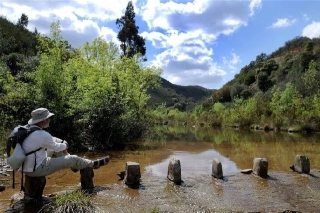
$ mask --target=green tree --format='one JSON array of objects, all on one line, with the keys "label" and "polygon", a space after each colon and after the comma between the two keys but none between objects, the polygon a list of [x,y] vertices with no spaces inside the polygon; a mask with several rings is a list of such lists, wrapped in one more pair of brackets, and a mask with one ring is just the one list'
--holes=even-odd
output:
[{"label": "green tree", "polygon": [[17,23],[17,25],[25,28],[28,26],[29,19],[28,21],[28,16],[23,13],[22,14]]},{"label": "green tree", "polygon": [[304,108],[302,96],[292,84],[288,83],[285,89],[282,93],[280,89],[275,89],[273,92],[273,96],[270,105],[272,112],[273,118],[275,122],[276,125],[286,124],[287,125],[292,124],[292,122],[297,122],[299,118],[300,120],[301,118],[302,113],[303,115]]},{"label": "green tree", "polygon": [[127,58],[128,57],[120,58],[118,50],[113,43],[108,43],[100,38],[96,38],[92,43],[88,43],[80,50],[80,54],[71,59],[66,66],[67,71],[72,80],[71,84],[74,89],[71,95],[70,103],[72,114],[79,113],[76,123],[81,124],[84,128],[82,133],[88,142],[92,142],[92,145],[99,148],[108,148],[112,146],[117,146],[121,142],[129,141],[140,136],[147,126],[146,110],[146,106],[149,96],[147,92],[148,88],[155,86],[159,80],[159,73],[155,68],[143,67],[139,64],[137,57]]},{"label": "green tree", "polygon": [[304,85],[307,91],[307,94],[311,95],[312,94],[316,94],[320,92],[320,87],[319,83],[320,79],[320,66],[316,62],[312,60],[309,64],[309,66],[308,70],[304,73],[303,78]]},{"label": "green tree", "polygon": [[[133,1],[129,1],[127,6],[126,8],[125,15],[121,17],[122,18],[116,20],[116,24],[117,24],[120,30],[117,36],[121,43],[120,47],[122,51],[122,56],[132,57],[136,54],[141,54],[141,56],[145,56],[146,53],[145,42],[144,38],[139,35],[139,27],[136,25],[135,20],[135,15],[134,8],[132,2]],[[146,60],[145,57],[144,60]]]}]

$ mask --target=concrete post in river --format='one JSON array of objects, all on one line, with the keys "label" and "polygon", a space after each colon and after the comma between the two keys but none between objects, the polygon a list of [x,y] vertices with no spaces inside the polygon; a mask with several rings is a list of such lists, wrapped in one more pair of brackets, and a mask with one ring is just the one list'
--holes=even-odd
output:
[{"label": "concrete post in river", "polygon": [[222,165],[220,161],[216,159],[215,158],[212,162],[212,176],[219,179],[223,179],[223,174]]},{"label": "concrete post in river", "polygon": [[268,162],[266,158],[255,158],[253,161],[253,172],[254,174],[259,176],[263,178],[267,178],[268,176]]},{"label": "concrete post in river", "polygon": [[175,159],[171,159],[169,162],[168,169],[167,178],[171,181],[172,181],[176,184],[181,184],[182,180],[181,179],[181,169],[180,160]]},{"label": "concrete post in river", "polygon": [[92,192],[94,188],[93,180],[94,174],[93,168],[87,167],[88,168],[81,169],[80,172],[81,176],[80,180],[81,184],[81,189],[88,193],[92,193]]},{"label": "concrete post in river", "polygon": [[141,175],[140,170],[140,164],[135,162],[127,162],[126,165],[124,181],[124,183],[130,187],[135,188],[139,187]]},{"label": "concrete post in river", "polygon": [[294,162],[294,163],[290,168],[294,171],[299,172],[297,173],[302,173],[309,174],[310,172],[310,161],[308,157],[303,155],[296,155]]},{"label": "concrete post in river", "polygon": [[44,189],[46,184],[46,180],[45,176],[37,177],[32,177],[25,175],[24,189],[24,198],[26,202],[31,203],[41,203],[42,201],[42,197]]}]

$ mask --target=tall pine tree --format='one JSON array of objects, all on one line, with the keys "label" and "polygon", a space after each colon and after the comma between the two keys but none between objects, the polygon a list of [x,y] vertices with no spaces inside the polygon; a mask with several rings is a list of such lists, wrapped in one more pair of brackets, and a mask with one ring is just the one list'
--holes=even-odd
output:
[{"label": "tall pine tree", "polygon": [[[116,20],[116,24],[117,24],[120,30],[117,37],[120,41],[121,43],[120,47],[122,51],[122,56],[133,57],[135,54],[140,53],[142,57],[144,57],[146,53],[145,42],[144,38],[139,35],[138,33],[139,27],[136,25],[135,20],[135,14],[133,5],[131,1],[129,1],[127,6],[126,8],[125,15],[121,17],[122,18]],[[146,58],[143,59],[146,60]]]}]

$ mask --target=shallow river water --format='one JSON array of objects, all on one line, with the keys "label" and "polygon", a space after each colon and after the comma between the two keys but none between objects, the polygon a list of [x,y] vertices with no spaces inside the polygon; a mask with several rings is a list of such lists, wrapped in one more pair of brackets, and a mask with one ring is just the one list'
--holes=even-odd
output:
[{"label": "shallow river water", "polygon": [[[229,129],[222,130],[208,129],[199,129],[179,127],[158,127],[146,140],[129,145],[125,151],[114,151],[98,154],[87,153],[81,154],[89,158],[94,158],[107,154],[111,155],[111,160],[109,164],[95,171],[94,181],[96,193],[92,199],[99,212],[252,212],[282,212],[286,210],[306,212],[320,212],[320,135],[315,134],[306,136],[284,133],[240,131]],[[71,190],[79,188],[80,173],[74,173],[70,170],[64,170],[47,177],[47,182],[44,194],[48,194],[67,190]],[[123,170],[127,161],[132,161],[140,163],[141,169],[141,186],[137,189],[131,189],[125,186],[118,178],[117,173]],[[252,175],[246,175],[239,172],[243,169],[252,168],[254,157],[264,157],[268,159],[269,167],[269,178],[265,179]],[[169,160],[173,158],[179,159],[181,163],[183,184],[177,186],[166,179]],[[309,157],[311,165],[311,175],[293,173],[289,168],[297,154],[303,154]],[[0,212],[4,211],[10,204],[10,197],[19,191],[19,176],[17,175],[17,186],[15,190],[8,187],[4,192],[0,192]],[[223,169],[224,179],[219,181],[211,176],[212,160],[216,158],[221,161]]]}]

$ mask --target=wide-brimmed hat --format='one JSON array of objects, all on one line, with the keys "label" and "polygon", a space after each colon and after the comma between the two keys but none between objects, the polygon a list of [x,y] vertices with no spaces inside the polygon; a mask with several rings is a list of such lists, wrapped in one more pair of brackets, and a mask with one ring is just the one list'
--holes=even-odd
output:
[{"label": "wide-brimmed hat", "polygon": [[30,125],[38,123],[47,119],[54,115],[53,113],[49,112],[49,110],[45,108],[40,108],[33,110],[31,113],[31,118],[28,122],[29,125],[30,123]]}]

